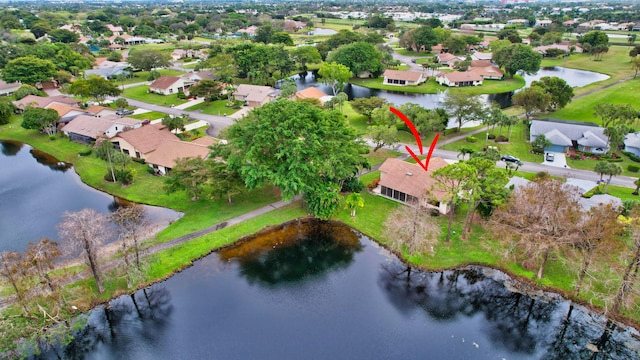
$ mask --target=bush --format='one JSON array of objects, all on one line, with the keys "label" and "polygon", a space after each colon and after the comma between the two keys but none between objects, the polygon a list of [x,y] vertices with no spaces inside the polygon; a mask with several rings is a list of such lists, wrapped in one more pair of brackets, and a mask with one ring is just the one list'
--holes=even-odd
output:
[{"label": "bush", "polygon": [[126,185],[131,184],[133,180],[133,174],[131,170],[116,170],[115,172],[118,180],[121,184]]},{"label": "bush", "polygon": [[624,160],[625,159],[617,158],[611,158],[606,160],[609,162],[623,162]]},{"label": "bush", "polygon": [[182,100],[187,99],[187,97],[185,93],[181,91],[180,90],[177,94],[177,98]]},{"label": "bush", "polygon": [[145,164],[146,163],[145,159],[141,158],[132,158],[133,161],[141,164]]},{"label": "bush", "polygon": [[379,185],[380,179],[374,179],[367,185],[367,189],[370,191],[371,191],[377,187]]},{"label": "bush", "polygon": [[640,170],[640,166],[632,165],[631,164],[627,166],[627,170],[631,172],[635,172],[634,173],[639,171]]},{"label": "bush", "polygon": [[499,136],[495,138],[495,142],[508,142],[509,140],[506,136],[500,135]]},{"label": "bush", "polygon": [[353,176],[348,178],[344,181],[344,182],[341,189],[342,192],[351,192],[358,193],[362,191],[364,187],[364,185],[357,177]]},{"label": "bush", "polygon": [[88,156],[92,153],[92,149],[90,148],[87,149],[82,151],[81,151],[77,154],[80,156]]},{"label": "bush", "polygon": [[489,134],[487,137],[488,139],[493,140],[497,137],[496,136],[495,134]]},{"label": "bush", "polygon": [[111,172],[107,172],[104,176],[105,177],[103,177],[105,181],[110,182],[115,182],[115,179],[113,179]]},{"label": "bush", "polygon": [[536,178],[541,179],[545,179],[549,177],[551,175],[547,172],[545,171],[541,171],[536,173]]},{"label": "bush", "polygon": [[156,175],[156,171],[155,169],[151,167],[147,167],[147,172],[152,175]]},{"label": "bush", "polygon": [[635,162],[640,162],[640,157],[639,157],[632,153],[627,151],[623,151],[623,155],[624,154],[629,157],[629,159]]},{"label": "bush", "polygon": [[465,140],[470,143],[474,143],[478,141],[479,140],[475,137],[471,135],[470,135],[466,137]]}]

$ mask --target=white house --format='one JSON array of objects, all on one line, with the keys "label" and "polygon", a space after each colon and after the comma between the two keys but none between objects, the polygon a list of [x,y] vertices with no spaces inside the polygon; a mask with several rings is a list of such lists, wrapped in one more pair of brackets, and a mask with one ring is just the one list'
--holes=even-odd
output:
[{"label": "white house", "polygon": [[483,77],[479,74],[475,72],[461,72],[456,71],[452,72],[442,72],[436,75],[436,82],[442,85],[450,87],[475,86],[481,86],[483,82]]},{"label": "white house", "polygon": [[425,73],[407,70],[389,70],[389,69],[384,72],[383,76],[384,76],[383,84],[389,85],[402,86],[413,85],[417,85],[427,80]]},{"label": "white house", "polygon": [[173,76],[162,76],[149,85],[149,91],[153,93],[164,95],[168,95],[183,92],[193,83],[183,77]]},{"label": "white house", "polygon": [[82,143],[91,144],[101,137],[111,138],[119,133],[129,129],[133,129],[142,126],[141,122],[137,120],[124,117],[122,118],[115,116],[96,117],[89,115],[79,115],[69,122],[62,128],[62,132],[69,136],[70,140]]},{"label": "white house", "polygon": [[8,83],[2,80],[0,80],[0,95],[10,95],[14,92],[22,85],[20,82]]}]

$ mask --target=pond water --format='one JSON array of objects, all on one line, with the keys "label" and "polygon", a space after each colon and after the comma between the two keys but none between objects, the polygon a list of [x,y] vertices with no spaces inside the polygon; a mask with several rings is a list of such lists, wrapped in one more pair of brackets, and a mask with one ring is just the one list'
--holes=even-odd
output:
[{"label": "pond water", "polygon": [[[22,143],[9,141],[0,141],[0,250],[21,251],[26,249],[28,242],[36,242],[42,237],[48,237],[57,241],[58,237],[56,225],[62,220],[62,214],[66,211],[77,211],[88,207],[105,214],[116,210],[124,201],[90,187],[82,182],[70,164],[60,162],[50,155]],[[169,209],[151,206],[144,206],[153,225],[164,227],[181,216],[181,214]]]},{"label": "pond water", "polygon": [[337,31],[333,30],[334,29],[320,28],[315,28],[314,30],[309,32],[309,35],[332,35],[337,34]]},{"label": "pond water", "polygon": [[67,348],[54,348],[38,358],[101,359],[464,359],[631,359],[640,357],[640,340],[637,330],[620,326],[556,296],[539,292],[534,297],[517,290],[524,287],[496,270],[477,267],[439,272],[424,272],[409,268],[390,253],[363,235],[340,223],[295,221],[210,255],[165,281],[130,295],[122,296],[90,312],[87,326],[76,334],[76,338]]},{"label": "pond water", "polygon": [[[389,102],[396,105],[401,105],[408,102],[415,103],[425,108],[430,109],[442,106],[442,102],[447,92],[435,94],[418,94],[399,91],[392,91],[371,89],[357,85],[347,84],[344,91],[348,96],[350,100],[357,98],[376,96],[384,98]],[[599,81],[606,80],[609,76],[593,72],[560,67],[546,67],[541,69],[534,75],[522,75],[526,82],[527,86],[532,82],[539,79],[544,76],[556,76],[562,78],[570,85],[576,87],[584,86]],[[300,90],[310,87],[316,87],[328,94],[332,94],[331,87],[317,81],[312,72],[308,72],[304,78],[298,75],[293,77],[299,89]],[[514,92],[507,92],[498,94],[480,95],[488,104],[496,102],[503,108],[511,106],[511,97]]]}]

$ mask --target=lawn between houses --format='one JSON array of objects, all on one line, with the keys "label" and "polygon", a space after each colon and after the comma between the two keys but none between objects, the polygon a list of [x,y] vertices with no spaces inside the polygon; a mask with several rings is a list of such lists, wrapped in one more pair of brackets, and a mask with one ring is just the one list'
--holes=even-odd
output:
[{"label": "lawn between houses", "polygon": [[431,77],[425,82],[418,85],[408,86],[396,86],[383,84],[383,78],[365,79],[353,78],[348,82],[368,88],[400,92],[417,93],[434,94],[448,91],[464,93],[470,95],[492,94],[499,93],[510,92],[521,88],[525,86],[525,81],[521,76],[516,75],[512,79],[508,78],[501,80],[485,80],[482,85],[478,86],[456,87],[449,87],[436,83],[435,78]]}]

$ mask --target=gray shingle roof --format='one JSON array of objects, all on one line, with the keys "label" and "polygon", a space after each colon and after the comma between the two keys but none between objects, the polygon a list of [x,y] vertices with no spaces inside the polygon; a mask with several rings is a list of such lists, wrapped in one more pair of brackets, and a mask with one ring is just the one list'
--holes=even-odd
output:
[{"label": "gray shingle roof", "polygon": [[572,146],[572,142],[570,138],[569,138],[558,130],[557,129],[553,129],[543,134],[545,135],[545,136],[552,144],[557,145],[568,146]]},{"label": "gray shingle roof", "polygon": [[[543,134],[548,138],[550,137],[547,134],[555,130],[563,135],[563,143],[557,143],[550,139],[553,144],[568,146],[570,143],[566,144],[566,139],[574,141],[578,141],[584,138],[589,138],[584,140],[590,143],[593,141],[598,143],[597,147],[604,147],[607,142],[607,137],[604,133],[604,128],[598,127],[597,125],[589,123],[579,123],[548,120],[532,120],[530,130],[531,140],[535,139],[536,135]],[[580,143],[580,145],[589,146],[594,146]]]},{"label": "gray shingle roof", "polygon": [[624,143],[625,147],[633,147],[640,148],[640,133],[632,133],[625,135],[625,138]]},{"label": "gray shingle roof", "polygon": [[577,141],[578,144],[583,146],[594,147],[598,148],[599,147],[607,147],[607,145],[606,141],[602,139],[590,131],[585,131],[582,138],[578,140]]}]

